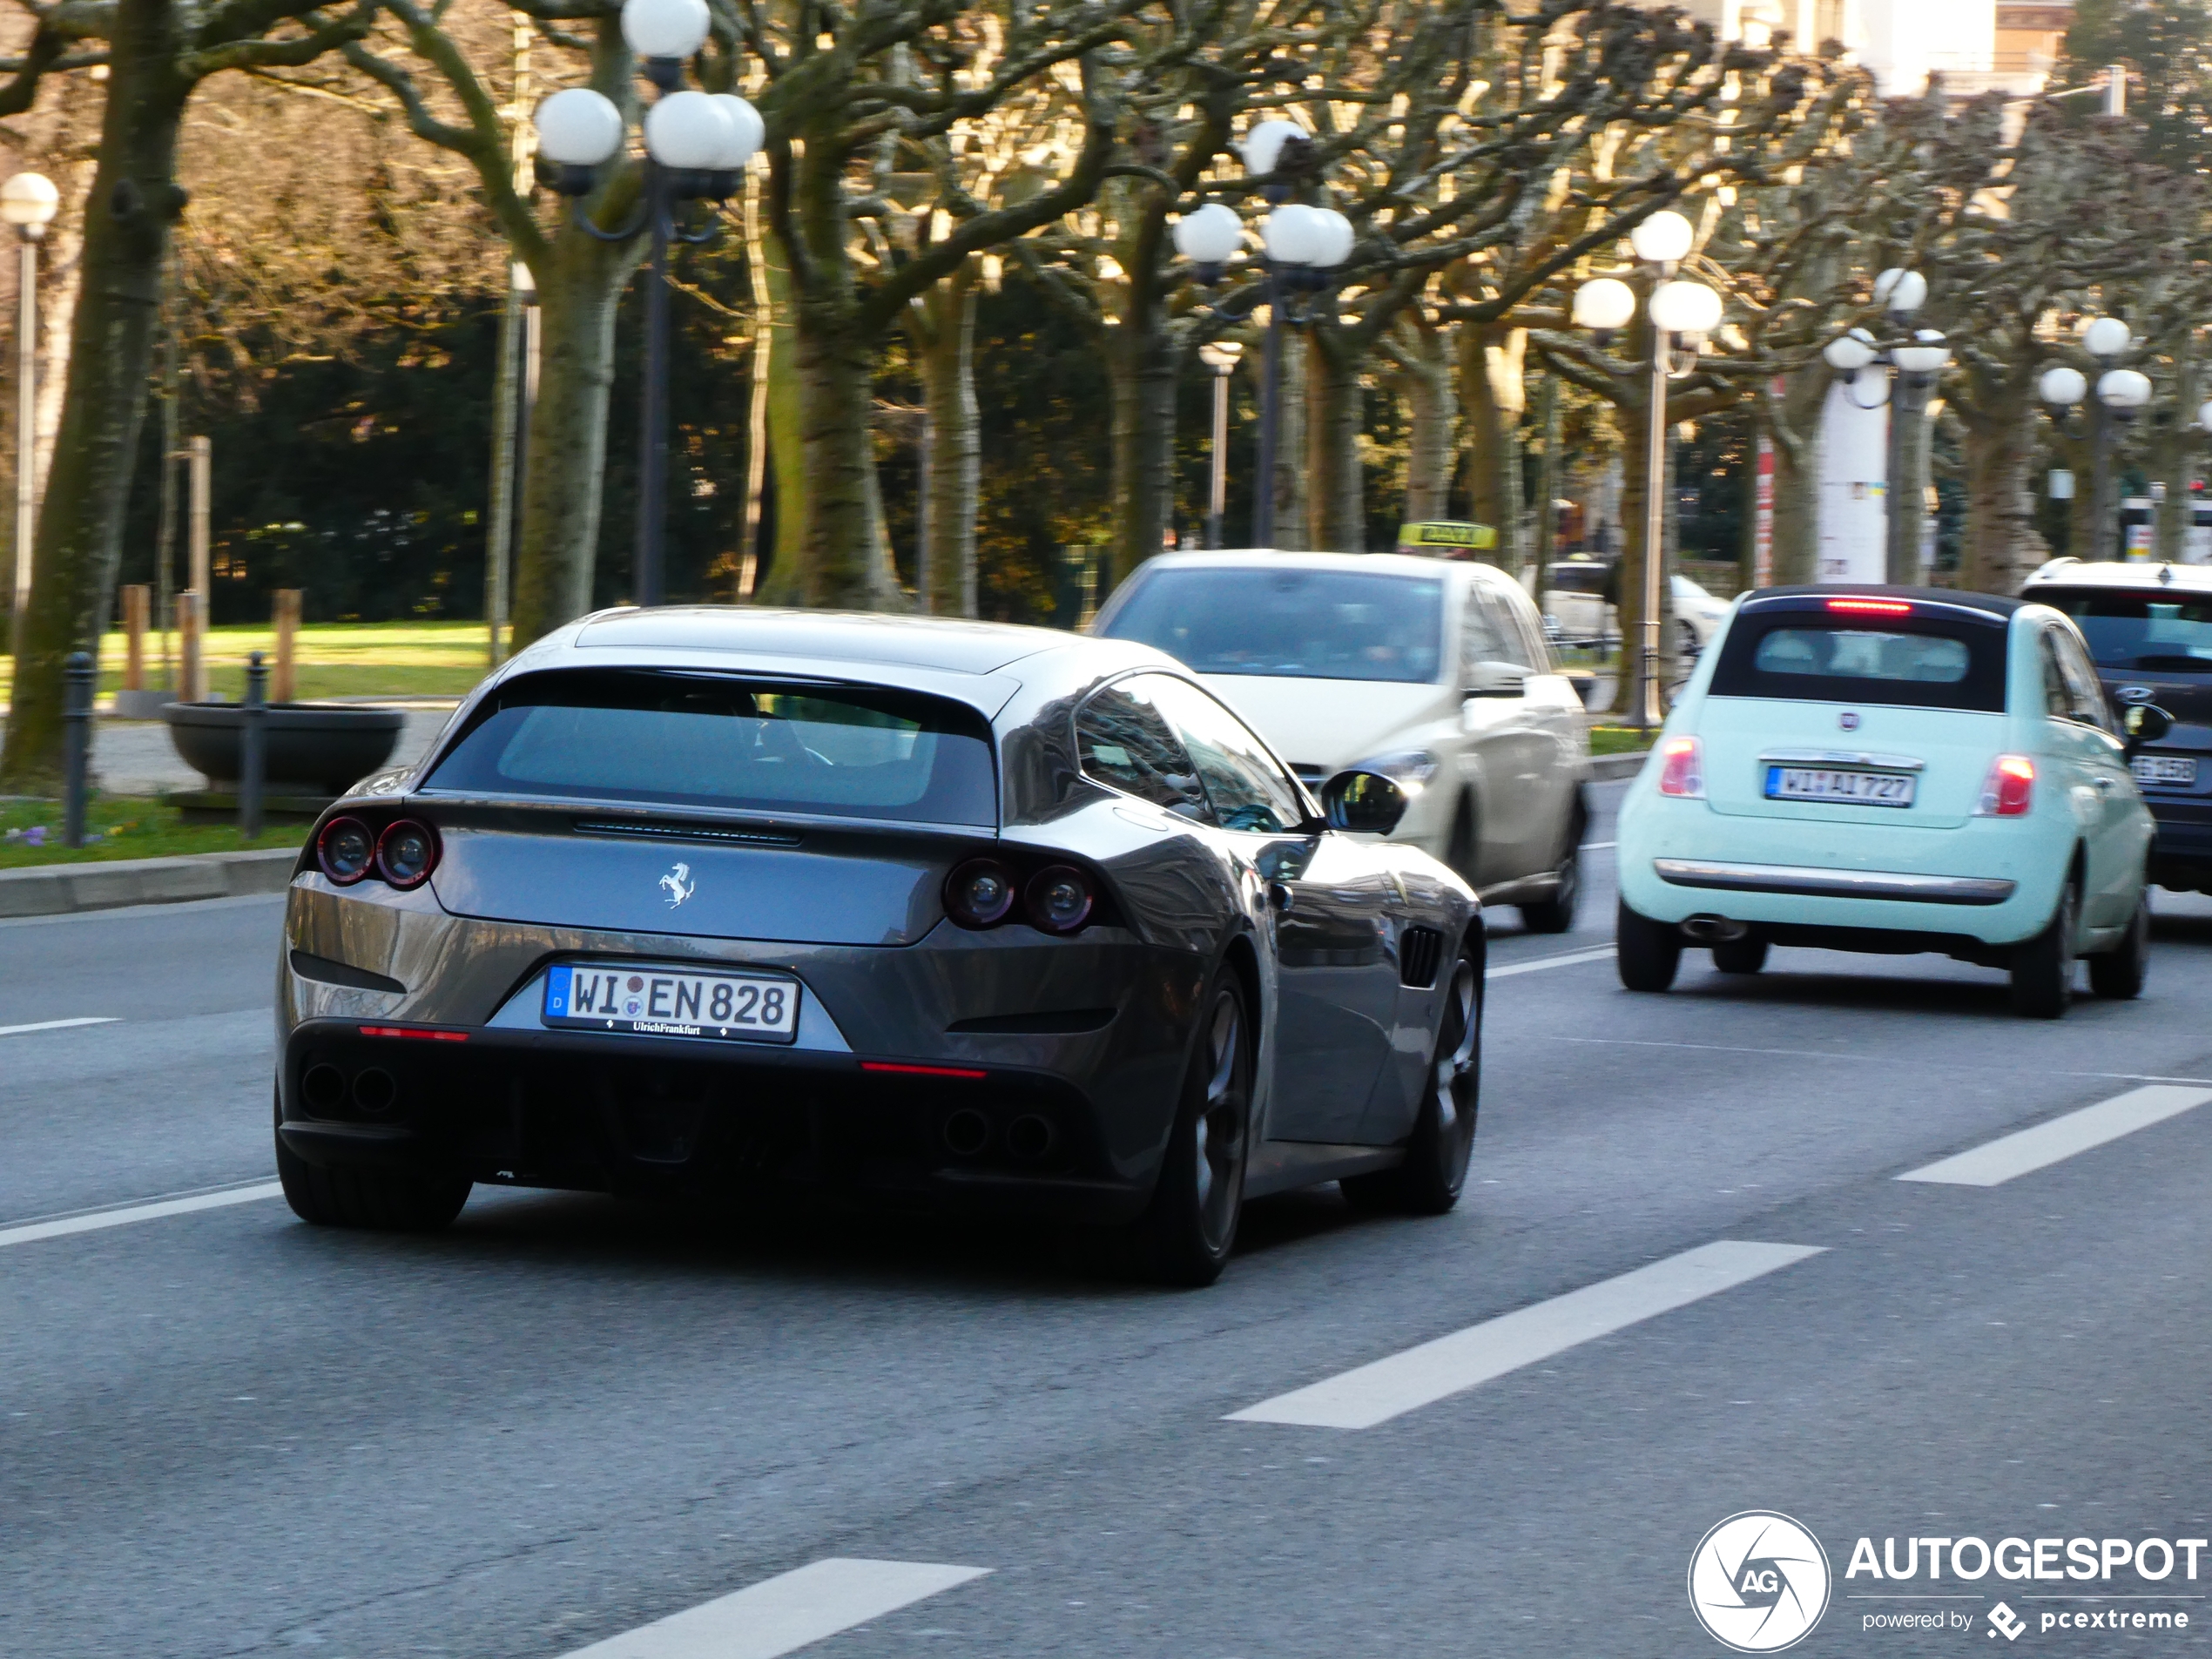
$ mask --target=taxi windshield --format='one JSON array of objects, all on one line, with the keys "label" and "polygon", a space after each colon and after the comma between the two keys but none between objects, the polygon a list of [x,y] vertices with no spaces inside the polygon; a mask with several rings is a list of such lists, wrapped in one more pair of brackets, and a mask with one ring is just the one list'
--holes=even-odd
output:
[{"label": "taxi windshield", "polygon": [[1328,570],[1244,566],[1162,570],[1150,573],[1099,631],[1109,637],[1140,641],[1171,654],[1198,673],[1419,683],[1440,678],[1444,588],[1440,578]]}]

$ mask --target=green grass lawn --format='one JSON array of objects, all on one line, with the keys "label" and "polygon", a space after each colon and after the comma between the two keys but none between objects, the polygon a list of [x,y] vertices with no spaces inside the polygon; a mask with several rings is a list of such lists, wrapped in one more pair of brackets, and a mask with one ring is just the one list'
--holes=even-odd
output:
[{"label": "green grass lawn", "polygon": [[62,846],[63,819],[59,802],[29,800],[0,800],[0,869],[51,864],[84,862],[301,846],[309,826],[302,822],[268,826],[260,838],[247,842],[231,824],[185,824],[176,809],[159,800],[144,798],[96,796],[88,806],[88,833],[99,838],[78,850]]},{"label": "green grass lawn", "polygon": [[1595,756],[1643,752],[1649,750],[1656,732],[1645,731],[1633,726],[1593,724],[1590,729],[1591,752]]},{"label": "green grass lawn", "polygon": [[[473,622],[306,625],[297,635],[298,696],[302,699],[412,696],[462,696],[489,671],[484,627]],[[243,697],[247,654],[260,649],[273,659],[273,631],[266,625],[217,627],[210,631],[207,651],[211,691],[233,700]],[[103,701],[122,686],[125,639],[119,630],[103,637],[98,695]],[[148,636],[148,685],[161,685],[158,636]],[[0,656],[0,703],[10,697],[13,662]]]}]

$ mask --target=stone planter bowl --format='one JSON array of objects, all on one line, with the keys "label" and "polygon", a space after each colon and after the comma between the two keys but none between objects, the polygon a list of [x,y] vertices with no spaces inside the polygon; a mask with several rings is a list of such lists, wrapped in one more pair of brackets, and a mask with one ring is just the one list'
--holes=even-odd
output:
[{"label": "stone planter bowl", "polygon": [[[264,718],[265,789],[273,793],[341,794],[351,784],[383,766],[396,746],[406,718],[403,710],[296,702],[268,705]],[[160,711],[178,754],[216,786],[235,786],[240,776],[243,705],[233,703],[170,703]]]}]

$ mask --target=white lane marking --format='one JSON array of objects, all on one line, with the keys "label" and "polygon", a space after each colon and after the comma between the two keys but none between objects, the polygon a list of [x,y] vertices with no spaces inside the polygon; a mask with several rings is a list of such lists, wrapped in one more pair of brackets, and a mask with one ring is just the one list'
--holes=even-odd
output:
[{"label": "white lane marking", "polygon": [[571,1653],[565,1659],[774,1659],[986,1575],[989,1568],[905,1561],[829,1557]]},{"label": "white lane marking", "polygon": [[1553,968],[1573,966],[1614,957],[1615,947],[1609,946],[1548,956],[1533,961],[1521,961],[1487,968],[1485,979],[1503,977]]},{"label": "white lane marking", "polygon": [[1821,1252],[1824,1247],[1723,1240],[1703,1245],[1624,1274],[1482,1323],[1235,1413],[1226,1420],[1352,1429],[1370,1427],[1574,1347],[1729,1289]]},{"label": "white lane marking", "polygon": [[0,1227],[0,1248],[207,1210],[260,1201],[279,1196],[282,1190],[280,1183],[271,1181],[251,1185],[9,1227]]},{"label": "white lane marking", "polygon": [[2140,1088],[1901,1175],[1899,1180],[1986,1187],[1997,1185],[2170,1118],[2212,1100],[2212,1089],[2159,1084]]},{"label": "white lane marking", "polygon": [[120,1016],[85,1016],[0,1027],[0,1038],[49,1030],[120,1022]]},{"label": "white lane marking", "polygon": [[1617,841],[1603,841],[1581,844],[1577,850],[1582,851],[1597,850],[1610,850],[1617,848]]}]

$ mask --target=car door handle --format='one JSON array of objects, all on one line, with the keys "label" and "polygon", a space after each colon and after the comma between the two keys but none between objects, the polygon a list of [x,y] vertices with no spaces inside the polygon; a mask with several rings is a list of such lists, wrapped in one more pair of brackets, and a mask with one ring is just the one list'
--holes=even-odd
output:
[{"label": "car door handle", "polygon": [[2109,776],[2099,775],[2094,779],[2094,786],[2101,793],[2109,793],[2116,786],[2116,780]]}]

